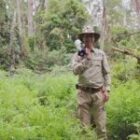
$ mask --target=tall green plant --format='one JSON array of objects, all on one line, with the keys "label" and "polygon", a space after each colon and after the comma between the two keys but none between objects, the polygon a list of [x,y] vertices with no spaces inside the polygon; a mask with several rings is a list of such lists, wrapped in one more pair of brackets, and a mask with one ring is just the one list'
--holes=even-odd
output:
[{"label": "tall green plant", "polygon": [[71,50],[73,46],[73,41],[72,39],[78,34],[85,23],[87,18],[87,13],[82,3],[78,0],[68,0],[66,1],[62,0],[56,1],[58,0],[50,0],[48,3],[48,7],[47,11],[40,11],[37,16],[36,19],[39,24],[38,28],[44,36],[45,41],[50,50],[56,49],[57,50],[61,49],[62,46],[66,47],[67,51],[71,51]]}]

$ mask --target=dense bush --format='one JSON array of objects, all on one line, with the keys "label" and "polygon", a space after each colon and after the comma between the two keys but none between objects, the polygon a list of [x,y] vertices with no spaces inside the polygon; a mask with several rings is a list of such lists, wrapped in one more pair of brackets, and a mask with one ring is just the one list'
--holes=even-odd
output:
[{"label": "dense bush", "polygon": [[119,85],[126,82],[126,81],[133,80],[140,80],[140,72],[139,74],[140,69],[136,66],[138,66],[137,64],[137,60],[134,58],[128,57],[130,56],[125,56],[125,58],[121,58],[121,55],[120,58],[114,59],[113,60],[111,64],[111,68],[112,80],[112,84],[115,86]]},{"label": "dense bush", "polygon": [[[45,139],[52,140],[67,140],[97,140],[93,130],[83,134],[80,123],[75,114],[77,109],[76,104],[76,95],[75,84],[77,80],[74,76],[62,67],[56,67],[50,73],[39,75],[34,73],[30,70],[26,69],[18,69],[15,75],[11,76],[6,72],[0,72],[0,106],[1,104],[0,113],[0,140],[17,140],[22,138],[22,140],[47,140]],[[113,79],[113,85],[110,99],[106,107],[108,116],[108,129],[109,135],[112,140],[125,140],[129,135],[129,139],[134,140],[139,140],[139,133],[140,111],[140,101],[140,88],[139,81],[132,79],[129,81],[122,82],[115,77]],[[116,70],[119,75],[120,70]],[[115,65],[115,70],[117,67]]]},{"label": "dense bush", "polygon": [[75,80],[70,74],[56,76],[56,72],[52,74],[48,74],[39,76],[34,74],[29,70],[23,69],[25,70],[18,70],[17,73],[21,73],[15,75],[12,77],[6,77],[7,73],[3,72],[0,73],[1,78],[0,83],[0,106],[1,104],[0,113],[0,140],[16,140],[20,139],[25,140],[58,140],[85,140],[85,136],[89,140],[93,140],[94,134],[90,132],[85,135],[82,134],[82,130],[79,121],[76,119],[75,114],[76,106],[75,102],[76,98],[74,86]]},{"label": "dense bush", "polygon": [[129,137],[133,139],[139,137],[139,126],[137,129],[135,126],[135,122],[136,124],[138,123],[139,125],[140,117],[140,107],[139,109],[140,104],[139,102],[140,98],[140,94],[139,89],[140,91],[140,84],[139,86],[140,81],[139,77],[140,77],[139,69],[137,68],[137,64],[136,59],[132,59],[131,57],[127,57],[123,59],[122,58],[118,58],[116,62],[112,64],[112,84],[111,99],[107,106],[108,116],[108,124],[110,132],[110,134],[113,140],[125,140],[130,134],[134,133],[137,135],[131,135],[133,136]]},{"label": "dense bush", "polygon": [[134,127],[134,123],[139,122],[140,120],[140,87],[139,82],[134,81],[130,81],[128,82],[120,85],[116,88],[113,88],[112,90],[111,99],[107,106],[108,116],[108,124],[110,131],[111,134],[113,138],[113,140],[125,140],[128,135],[133,133],[137,133],[137,131]]},{"label": "dense bush", "polygon": [[72,54],[68,54],[66,53],[66,49],[64,48],[60,49],[62,50],[57,51],[55,50],[51,51],[41,52],[37,50],[38,51],[34,51],[34,53],[29,55],[28,56],[25,61],[24,63],[26,67],[35,71],[42,72],[51,71],[51,70],[55,65],[60,66],[65,66],[69,64],[71,59]]},{"label": "dense bush", "polygon": [[10,66],[11,62],[11,58],[9,54],[9,52],[7,48],[3,49],[5,48],[0,48],[0,68],[3,69],[8,69]]}]

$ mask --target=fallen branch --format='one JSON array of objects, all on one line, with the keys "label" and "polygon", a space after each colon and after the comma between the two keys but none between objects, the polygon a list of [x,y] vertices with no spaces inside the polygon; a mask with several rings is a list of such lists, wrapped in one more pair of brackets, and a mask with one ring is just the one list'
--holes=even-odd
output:
[{"label": "fallen branch", "polygon": [[117,51],[124,54],[129,55],[136,58],[138,62],[139,65],[140,63],[140,55],[136,54],[133,52],[129,50],[123,48],[123,49],[118,48],[114,47],[112,49],[113,51]]}]

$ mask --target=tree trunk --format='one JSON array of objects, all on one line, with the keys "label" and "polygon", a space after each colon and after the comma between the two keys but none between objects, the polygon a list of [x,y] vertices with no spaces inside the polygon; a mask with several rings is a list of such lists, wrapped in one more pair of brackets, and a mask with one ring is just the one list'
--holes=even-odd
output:
[{"label": "tree trunk", "polygon": [[10,36],[10,52],[11,60],[10,71],[14,69],[15,67],[15,49],[14,45],[15,31],[14,30],[16,26],[16,11],[14,11],[13,20],[11,25]]},{"label": "tree trunk", "polygon": [[28,0],[28,36],[31,37],[34,35],[34,29],[33,26],[34,28],[33,23],[33,0]]},{"label": "tree trunk", "polygon": [[41,0],[40,3],[39,7],[39,11],[44,9],[45,7],[45,5],[47,1],[45,0]]},{"label": "tree trunk", "polygon": [[104,48],[105,39],[106,41],[108,38],[107,30],[108,30],[107,22],[106,13],[106,2],[107,1],[103,0],[103,8],[102,21],[102,25],[101,30],[102,28],[101,33],[101,46]]},{"label": "tree trunk", "polygon": [[45,8],[47,11],[48,5],[48,0],[45,0]]},{"label": "tree trunk", "polygon": [[131,0],[133,6],[135,11],[137,14],[137,21],[139,24],[139,28],[140,26],[140,1],[138,0]]},{"label": "tree trunk", "polygon": [[20,49],[21,57],[23,58],[24,57],[26,53],[25,52],[24,39],[23,29],[22,20],[21,10],[22,12],[21,4],[22,6],[21,0],[16,0],[17,8],[17,13],[18,17],[17,15],[18,20],[18,24],[19,34],[19,40],[20,44],[18,45],[20,45]]}]

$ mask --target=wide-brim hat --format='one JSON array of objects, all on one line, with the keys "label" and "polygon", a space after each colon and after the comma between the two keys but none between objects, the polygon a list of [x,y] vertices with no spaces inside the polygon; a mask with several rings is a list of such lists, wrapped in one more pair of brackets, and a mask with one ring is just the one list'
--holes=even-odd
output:
[{"label": "wide-brim hat", "polygon": [[84,39],[82,38],[86,36],[90,36],[94,38],[95,38],[95,42],[96,40],[97,42],[100,37],[100,33],[97,32],[92,29],[91,27],[87,26],[86,27],[85,26],[82,32],[82,33],[79,34],[79,39],[82,40]]}]

